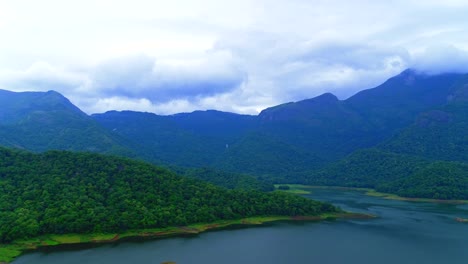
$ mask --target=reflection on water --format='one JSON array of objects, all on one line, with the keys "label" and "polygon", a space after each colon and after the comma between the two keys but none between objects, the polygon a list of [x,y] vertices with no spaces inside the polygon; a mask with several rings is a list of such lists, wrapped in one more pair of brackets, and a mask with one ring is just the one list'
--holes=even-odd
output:
[{"label": "reflection on water", "polygon": [[164,261],[174,261],[178,264],[236,264],[240,263],[253,264],[266,263],[270,264],[297,263],[419,263],[464,264],[468,263],[468,224],[457,223],[454,219],[458,217],[468,218],[468,205],[458,205],[423,203],[387,200],[379,198],[366,196],[359,192],[330,190],[314,190],[313,194],[306,196],[314,199],[328,201],[346,210],[378,215],[379,219],[367,220],[343,220],[315,223],[279,223],[260,228],[237,229],[205,233],[195,237],[175,238],[153,241],[125,243],[106,245],[90,249],[38,252],[25,255],[16,260],[14,264],[32,263],[37,264],[79,263],[120,264],[153,263],[158,264]]}]

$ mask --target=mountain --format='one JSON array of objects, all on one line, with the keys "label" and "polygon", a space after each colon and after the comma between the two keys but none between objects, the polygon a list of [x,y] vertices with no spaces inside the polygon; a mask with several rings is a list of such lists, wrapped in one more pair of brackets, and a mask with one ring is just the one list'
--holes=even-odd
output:
[{"label": "mountain", "polygon": [[[113,111],[87,116],[62,96],[54,92],[40,93],[13,93],[1,90],[0,101],[5,104],[0,112],[0,144],[38,151],[53,149],[84,150],[132,156],[154,163],[189,168],[210,168],[207,174],[220,177],[219,181],[234,182],[243,178],[234,175],[247,174],[268,182],[295,182],[352,186],[372,186],[376,188],[392,181],[399,181],[418,172],[413,168],[423,169],[436,162],[468,163],[467,148],[468,74],[448,74],[430,75],[411,70],[407,70],[374,88],[365,90],[343,101],[329,93],[311,99],[283,104],[266,109],[256,116],[235,114],[211,110],[163,116],[154,114],[128,111]],[[228,176],[214,171],[234,173]]]},{"label": "mountain", "polygon": [[[202,111],[166,116],[134,112],[111,112],[93,115],[94,119],[123,138],[131,138],[135,143],[143,142],[151,158],[166,163],[192,167],[211,167],[241,173],[245,173],[284,182],[297,181],[298,175],[325,167],[329,164],[339,160],[359,149],[374,147],[390,139],[413,124],[422,114],[446,106],[448,102],[461,100],[463,93],[460,89],[466,82],[467,75],[453,74],[428,75],[411,70],[407,70],[374,88],[362,91],[344,101],[329,93],[310,99],[280,105],[263,110],[258,116],[247,116],[215,111]],[[453,123],[459,125],[457,118]],[[463,113],[462,109],[457,112]]]},{"label": "mountain", "polygon": [[460,74],[453,74],[431,75],[420,74],[412,70],[407,70],[392,78],[375,88],[362,91],[345,100],[341,101],[331,94],[325,94],[315,98],[293,103],[278,106],[264,110],[259,116],[262,121],[262,130],[280,140],[306,150],[329,161],[337,160],[357,149],[373,146],[387,139],[403,128],[411,124],[418,115],[422,112],[447,103],[449,97],[454,91],[454,84],[464,76]]},{"label": "mountain", "polygon": [[128,148],[124,146],[125,139],[116,137],[87,115],[60,94],[54,91],[44,92],[26,92],[18,93],[2,90],[0,90],[0,145],[9,146],[36,151],[43,151],[51,149],[77,150],[119,154],[132,156],[132,151]]},{"label": "mountain", "polygon": [[468,132],[468,75],[460,78],[447,90],[449,94],[445,103],[420,113],[413,123],[373,148],[358,150],[341,160],[330,164],[319,170],[309,172],[308,177],[304,177],[298,181],[310,184],[354,186],[375,188],[379,191],[393,193],[409,197],[420,197],[440,199],[468,199]]},{"label": "mountain", "polygon": [[230,142],[236,139],[252,130],[256,128],[256,117],[249,115],[242,115],[226,112],[211,110],[205,111],[195,111],[191,113],[182,113],[173,115],[165,118],[170,119],[182,129],[186,130],[195,134],[202,136],[212,137],[221,139],[226,142]]},{"label": "mountain", "polygon": [[256,191],[229,190],[187,177],[180,177],[165,169],[139,161],[90,153],[75,153],[63,151],[50,151],[40,154],[0,148],[0,235],[0,242],[8,242],[24,238],[31,238],[46,234],[76,234],[120,232],[137,229],[182,226],[195,223],[207,223],[225,219],[237,219],[254,216],[278,216],[317,215],[328,212],[337,212],[338,209],[329,204],[314,201],[301,197],[278,192],[267,193]]},{"label": "mountain", "polygon": [[111,111],[104,114],[95,114],[91,116],[104,127],[111,131],[114,135],[128,139],[137,147],[141,156],[145,156],[147,160],[188,167],[200,167],[212,165],[213,161],[236,139],[250,126],[251,117],[214,111],[196,112],[189,114],[180,114],[172,116],[160,116],[155,114],[126,111],[119,112]]},{"label": "mountain", "polygon": [[455,90],[449,97],[448,103],[442,106],[431,109],[420,114],[412,125],[406,128],[388,141],[383,143],[381,148],[393,152],[419,156],[434,160],[442,160],[468,162],[468,76],[465,76],[461,81],[454,86]]}]

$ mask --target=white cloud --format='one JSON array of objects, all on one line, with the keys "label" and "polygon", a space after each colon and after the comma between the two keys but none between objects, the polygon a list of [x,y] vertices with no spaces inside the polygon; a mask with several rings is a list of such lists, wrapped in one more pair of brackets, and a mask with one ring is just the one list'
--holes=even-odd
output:
[{"label": "white cloud", "polygon": [[159,60],[146,56],[137,56],[115,59],[107,61],[97,66],[93,71],[91,79],[93,81],[91,89],[100,94],[108,96],[117,95],[133,98],[147,98],[154,102],[165,102],[176,99],[184,99],[202,96],[209,96],[227,92],[238,87],[245,79],[245,74],[240,67],[236,64],[229,52],[218,51],[206,54],[205,56],[197,59],[185,60]]},{"label": "white cloud", "polygon": [[340,98],[345,98],[359,90],[375,86],[408,67],[431,73],[452,71],[467,72],[468,31],[468,2],[455,0],[441,1],[408,1],[398,0],[390,2],[363,0],[350,1],[340,0],[241,0],[233,1],[199,0],[149,1],[92,0],[72,1],[46,0],[42,1],[0,0],[0,88],[14,90],[58,90],[88,113],[116,109],[144,110],[159,113],[171,113],[211,108],[252,114],[266,107],[288,101],[304,99],[326,92],[336,93]]},{"label": "white cloud", "polygon": [[82,74],[69,72],[51,65],[46,62],[36,62],[23,71],[19,70],[8,70],[0,72],[0,85],[7,89],[18,91],[37,91],[58,90],[65,93],[69,92],[87,83],[87,77]]},{"label": "white cloud", "polygon": [[435,46],[430,46],[426,48],[421,52],[415,54],[413,61],[413,67],[418,70],[429,74],[452,73],[468,73],[468,51],[460,49],[452,45],[439,45]]}]

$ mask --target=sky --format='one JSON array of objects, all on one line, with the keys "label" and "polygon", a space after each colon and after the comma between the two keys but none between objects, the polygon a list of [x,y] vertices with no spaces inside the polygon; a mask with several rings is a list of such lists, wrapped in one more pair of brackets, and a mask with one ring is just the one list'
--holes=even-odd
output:
[{"label": "sky", "polygon": [[446,0],[386,0],[325,0],[134,0],[130,1],[106,0],[55,1],[51,0],[0,0],[0,89],[15,91],[58,91],[87,113],[100,113],[110,110],[130,110],[168,114],[210,109],[247,114],[256,114],[263,109],[279,104],[311,98],[329,91],[344,100],[358,91],[374,87],[407,68],[430,74],[449,72],[468,72],[468,1]]}]

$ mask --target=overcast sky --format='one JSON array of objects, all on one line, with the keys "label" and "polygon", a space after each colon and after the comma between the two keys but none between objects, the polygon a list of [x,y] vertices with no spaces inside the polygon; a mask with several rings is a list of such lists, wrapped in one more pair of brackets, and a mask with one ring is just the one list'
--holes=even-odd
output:
[{"label": "overcast sky", "polygon": [[267,107],[282,103],[310,98],[330,91],[343,100],[359,90],[373,87],[407,68],[412,68],[432,74],[444,72],[468,72],[468,0],[390,0],[386,1],[336,0],[160,0],[103,1],[95,0],[66,1],[62,0],[0,0],[0,89],[16,91],[40,91],[55,90],[63,94],[87,113],[98,113],[113,109],[144,111],[166,114],[208,109],[254,114]]}]

